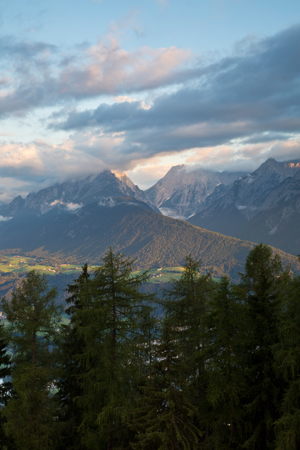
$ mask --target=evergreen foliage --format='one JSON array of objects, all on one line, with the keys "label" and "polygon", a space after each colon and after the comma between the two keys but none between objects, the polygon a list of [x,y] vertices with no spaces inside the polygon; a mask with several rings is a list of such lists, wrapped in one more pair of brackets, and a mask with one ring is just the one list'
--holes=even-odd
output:
[{"label": "evergreen foliage", "polygon": [[182,370],[182,366],[179,356],[181,351],[180,346],[176,339],[177,333],[172,322],[171,323],[168,318],[164,320],[163,327],[159,342],[154,353],[155,359],[151,376],[142,390],[143,394],[137,402],[137,406],[134,412],[133,423],[137,432],[136,442],[132,444],[133,450],[176,450],[194,450],[198,448],[199,438],[202,434],[194,423],[197,408],[190,403],[187,398],[187,381]]},{"label": "evergreen foliage", "polygon": [[244,306],[239,300],[234,289],[227,277],[222,277],[210,304],[210,310],[207,316],[208,338],[209,344],[206,352],[208,376],[207,399],[210,406],[206,416],[206,427],[209,431],[204,448],[223,450],[237,448],[243,436],[242,432],[244,416],[242,409],[241,400],[245,387],[243,376],[241,372],[245,357],[240,346],[243,340],[245,321],[245,313]]},{"label": "evergreen foliage", "polygon": [[62,426],[60,445],[61,450],[78,450],[82,448],[81,440],[81,436],[78,429],[82,421],[82,409],[75,400],[79,396],[83,396],[83,390],[78,378],[85,373],[85,369],[79,361],[79,357],[85,350],[85,340],[79,335],[78,330],[79,323],[76,315],[76,311],[82,309],[84,304],[92,297],[90,276],[88,272],[88,265],[84,264],[82,268],[82,272],[72,285],[68,285],[67,291],[70,295],[66,301],[70,305],[66,311],[70,316],[70,323],[62,327],[60,339],[60,358],[62,371],[60,379],[58,383],[59,413],[59,419]]},{"label": "evergreen foliage", "polygon": [[247,389],[244,399],[246,440],[245,447],[250,449],[263,450],[274,448],[274,423],[279,417],[278,413],[285,385],[281,376],[276,373],[273,346],[279,343],[279,332],[280,318],[282,314],[283,302],[286,291],[286,284],[290,281],[288,273],[283,270],[282,264],[278,255],[273,256],[271,249],[263,243],[253,249],[248,255],[245,266],[245,273],[241,276],[242,280],[240,287],[246,310],[248,327],[244,343],[244,352],[247,356],[246,366],[242,367]]},{"label": "evergreen foliage", "polygon": [[185,260],[184,271],[179,281],[172,281],[170,289],[166,291],[163,304],[176,333],[176,340],[179,345],[180,351],[178,356],[181,362],[181,369],[185,376],[189,381],[189,395],[190,401],[197,405],[199,416],[206,410],[207,403],[205,394],[207,387],[206,353],[207,341],[207,330],[206,317],[214,291],[215,285],[209,273],[206,275],[201,275],[199,271],[201,265],[200,261],[194,260],[190,254]]},{"label": "evergreen foliage", "polygon": [[60,321],[60,310],[55,304],[56,288],[49,290],[46,278],[34,271],[30,271],[20,287],[15,290],[9,303],[4,297],[1,302],[2,310],[6,313],[9,324],[6,329],[10,344],[14,350],[13,367],[11,372],[14,395],[10,398],[3,410],[3,414],[7,422],[3,425],[7,436],[12,436],[18,448],[24,450],[53,449],[56,430],[55,416],[56,412],[54,400],[50,390],[58,375],[56,363],[56,351],[51,351]]},{"label": "evergreen foliage", "polygon": [[290,285],[289,294],[285,303],[284,312],[280,328],[281,342],[276,347],[276,363],[277,369],[284,379],[288,384],[281,407],[281,417],[276,421],[277,441],[277,450],[297,450],[300,446],[300,300],[300,277],[296,277]]},{"label": "evergreen foliage", "polygon": [[83,353],[79,355],[80,364],[84,367],[85,371],[79,378],[83,394],[78,397],[78,404],[83,408],[83,418],[80,428],[84,445],[90,449],[102,447],[108,449],[123,448],[128,438],[129,431],[127,423],[132,400],[140,375],[140,339],[142,322],[145,310],[150,307],[145,304],[149,299],[149,295],[141,293],[139,289],[148,279],[147,273],[132,276],[134,261],[120,253],[116,253],[110,247],[103,259],[103,265],[95,272],[92,283],[93,296],[83,297],[83,309],[77,309],[75,321],[80,337],[84,340],[85,346]]},{"label": "evergreen foliage", "polygon": [[[1,450],[126,450],[243,450],[297,450],[300,445],[300,277],[294,277],[289,268],[284,269],[281,261],[266,245],[260,244],[249,252],[240,282],[237,286],[226,277],[215,283],[210,274],[202,275],[200,262],[190,255],[186,257],[183,273],[179,280],[173,280],[164,292],[157,308],[155,297],[143,292],[149,277],[147,273],[137,275],[133,270],[135,261],[109,248],[103,259],[103,265],[90,276],[87,263],[78,278],[68,287],[70,323],[60,326],[59,310],[55,305],[56,289],[49,289],[46,278],[32,271],[14,292],[11,301],[2,300],[2,309],[9,319],[6,327],[0,326],[0,378],[11,376],[12,382],[0,386],[1,403],[0,446]],[[14,350],[11,359],[7,353],[7,347]]]},{"label": "evergreen foliage", "polygon": [[6,436],[4,430],[4,425],[6,422],[5,418],[1,411],[6,404],[12,394],[12,387],[11,383],[9,379],[11,372],[11,359],[7,351],[8,349],[8,343],[5,337],[4,326],[3,324],[0,324],[0,379],[2,380],[2,384],[0,384],[0,450],[15,450],[15,446],[13,440]]}]

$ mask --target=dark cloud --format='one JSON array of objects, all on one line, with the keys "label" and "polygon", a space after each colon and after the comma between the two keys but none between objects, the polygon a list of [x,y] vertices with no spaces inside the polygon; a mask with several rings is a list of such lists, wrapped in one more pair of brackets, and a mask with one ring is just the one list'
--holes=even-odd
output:
[{"label": "dark cloud", "polygon": [[111,37],[106,40],[100,41],[97,45],[87,48],[85,43],[64,53],[58,51],[57,47],[40,42],[18,42],[12,36],[0,37],[0,64],[3,68],[3,77],[10,77],[10,84],[1,96],[0,117],[6,117],[12,114],[25,114],[36,107],[52,106],[74,100],[80,100],[110,94],[123,93],[153,89],[177,82],[177,73],[182,63],[189,58],[190,52],[173,47],[154,50],[148,47],[129,52],[122,49],[117,39]]},{"label": "dark cloud", "polygon": [[44,53],[47,52],[55,53],[58,52],[58,48],[54,45],[42,42],[21,42],[17,40],[11,36],[6,36],[4,37],[0,37],[0,60],[7,58],[7,56],[11,58],[12,56],[24,58],[32,58]]},{"label": "dark cloud", "polygon": [[[0,176],[20,180],[30,186],[33,179],[40,183],[57,177],[62,178],[82,173],[91,173],[108,168],[124,170],[133,169],[140,161],[158,155],[192,149],[189,162],[227,170],[235,163],[237,167],[252,161],[256,166],[269,157],[278,159],[296,157],[299,150],[300,109],[300,24],[269,38],[258,40],[249,39],[239,45],[232,55],[206,62],[195,60],[186,65],[188,53],[174,48],[154,50],[146,48],[133,52],[125,52],[114,40],[91,47],[86,44],[63,54],[56,47],[41,43],[20,43],[11,38],[0,38],[0,87],[1,91],[0,116],[23,115],[35,108],[52,105],[58,106],[48,119],[48,129],[72,132],[64,142],[53,145],[35,141],[22,146],[19,142],[3,142],[1,148],[2,166]],[[96,108],[82,111],[73,107],[74,103],[87,98],[94,98],[103,94],[124,95],[111,104],[102,103]],[[171,85],[173,89],[153,98],[151,106],[130,97],[140,92]],[[39,125],[45,125],[42,118]]]},{"label": "dark cloud", "polygon": [[192,87],[182,87],[172,94],[166,94],[156,99],[150,109],[144,109],[141,102],[126,102],[109,105],[102,103],[97,109],[80,112],[73,109],[64,121],[51,122],[50,127],[57,129],[70,130],[96,127],[106,133],[125,132],[124,151],[129,152],[139,145],[146,155],[160,152],[226,144],[230,143],[233,139],[244,139],[246,143],[286,139],[294,133],[299,133],[300,126],[300,24],[273,36],[259,41],[247,42],[247,46],[235,56],[224,58],[212,64],[179,74],[179,79],[197,77]]}]

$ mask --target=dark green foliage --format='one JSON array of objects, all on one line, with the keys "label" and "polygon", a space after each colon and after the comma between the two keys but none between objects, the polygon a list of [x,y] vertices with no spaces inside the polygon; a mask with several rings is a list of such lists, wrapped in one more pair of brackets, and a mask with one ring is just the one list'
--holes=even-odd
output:
[{"label": "dark green foliage", "polygon": [[182,370],[181,362],[179,357],[181,350],[176,338],[177,333],[172,323],[165,319],[159,342],[154,353],[155,360],[153,364],[151,374],[142,390],[142,395],[139,399],[133,415],[133,427],[137,431],[136,442],[131,444],[134,450],[194,450],[198,449],[199,439],[201,433],[194,423],[197,408],[190,403],[187,398],[187,381]]},{"label": "dark green foliage", "polygon": [[9,386],[8,378],[11,372],[11,366],[10,368],[11,363],[9,354],[7,353],[8,347],[8,343],[5,338],[4,329],[4,325],[0,323],[0,379],[3,379],[4,383],[0,385],[0,404],[3,405],[6,403],[8,394],[8,384]]},{"label": "dark green foliage", "polygon": [[205,275],[201,275],[199,271],[201,265],[200,261],[194,260],[190,254],[185,260],[184,271],[180,279],[171,283],[170,289],[166,291],[163,303],[170,320],[177,331],[177,335],[176,339],[180,346],[180,358],[182,362],[182,369],[189,380],[191,395],[195,402],[199,405],[204,398],[204,394],[206,387],[206,370],[205,366],[207,338],[206,316],[215,286],[210,274]]},{"label": "dark green foliage", "polygon": [[85,368],[79,362],[80,355],[84,353],[85,349],[85,340],[79,335],[77,326],[80,324],[76,315],[76,311],[82,309],[84,304],[87,305],[92,298],[92,289],[90,276],[88,272],[88,266],[86,263],[82,268],[82,272],[72,285],[68,285],[67,292],[72,295],[68,297],[67,301],[70,305],[66,311],[70,314],[71,319],[68,325],[63,326],[60,338],[60,355],[62,371],[60,379],[58,382],[58,395],[60,407],[59,412],[59,418],[62,430],[59,448],[62,450],[78,450],[82,448],[81,440],[81,436],[78,429],[83,419],[83,411],[76,401],[76,398],[83,395],[83,390],[79,379],[85,372]]},{"label": "dark green foliage", "polygon": [[[188,255],[181,278],[172,281],[163,294],[157,309],[153,308],[154,298],[146,292],[149,275],[133,273],[134,260],[110,249],[106,252],[102,266],[91,277],[86,263],[77,281],[68,286],[70,323],[60,327],[57,309],[54,304],[56,290],[49,289],[44,276],[31,271],[19,288],[14,291],[11,302],[2,299],[2,308],[9,320],[6,330],[0,325],[0,378],[9,374],[10,362],[5,349],[13,348],[12,386],[1,385],[3,409],[0,424],[8,435],[0,437],[3,450],[32,450],[43,449],[72,450],[197,450],[297,450],[300,444],[300,302],[300,278],[293,277],[289,269],[284,270],[280,258],[267,246],[260,244],[249,253],[240,283],[234,286],[226,276],[217,283],[213,281],[210,274],[200,275],[200,262]],[[52,382],[56,387],[56,395],[49,390]]]},{"label": "dark green foliage", "polygon": [[247,355],[246,365],[243,367],[247,391],[244,399],[246,439],[245,448],[263,450],[274,448],[274,423],[279,417],[278,412],[285,385],[281,376],[276,373],[274,359],[273,346],[279,343],[279,327],[286,287],[289,278],[288,273],[283,270],[281,261],[278,255],[273,256],[271,250],[268,246],[260,244],[249,253],[246,261],[245,272],[242,276],[242,282],[240,286],[242,298],[245,302],[247,317],[247,332],[244,343],[244,350]]},{"label": "dark green foliage", "polygon": [[49,449],[53,448],[56,429],[55,419],[55,405],[50,390],[58,375],[56,364],[56,351],[51,351],[60,321],[60,311],[55,305],[56,289],[48,289],[46,278],[33,271],[28,273],[27,278],[22,282],[21,286],[14,291],[11,302],[2,299],[2,310],[6,313],[9,324],[6,329],[10,344],[14,350],[13,367],[11,374],[14,395],[10,398],[3,410],[3,414],[7,421],[4,426],[7,435],[12,436],[18,447],[27,450]]},{"label": "dark green foliage", "polygon": [[245,324],[245,311],[244,306],[237,298],[235,291],[228,278],[224,276],[217,287],[210,303],[210,310],[207,316],[208,338],[209,344],[206,351],[208,378],[207,397],[210,406],[204,419],[207,425],[206,427],[209,431],[203,448],[216,449],[235,449],[243,438],[242,432],[244,416],[242,411],[241,398],[246,388],[243,374],[241,370],[245,361],[245,355],[242,348]]},{"label": "dark green foliage", "polygon": [[276,421],[277,441],[277,450],[296,450],[300,448],[300,278],[298,277],[291,282],[289,291],[280,328],[281,342],[275,347],[278,372],[282,375],[288,384],[281,407],[281,417]]},{"label": "dark green foliage", "polygon": [[204,275],[200,275],[200,261],[194,260],[190,254],[185,260],[184,271],[181,277],[178,281],[174,280],[171,284],[170,289],[165,292],[163,304],[166,309],[168,319],[173,327],[173,334],[178,346],[178,363],[180,363],[180,371],[187,381],[187,391],[186,389],[187,400],[196,407],[198,420],[197,425],[206,435],[207,431],[205,417],[206,417],[208,404],[207,405],[206,393],[208,380],[208,376],[206,364],[208,339],[206,318],[215,286],[210,274]]},{"label": "dark green foliage", "polygon": [[83,410],[83,418],[80,428],[84,445],[90,449],[97,448],[123,448],[129,438],[129,432],[127,423],[135,388],[140,378],[141,357],[139,348],[142,323],[145,313],[150,307],[144,304],[150,297],[139,292],[141,285],[146,282],[148,277],[146,273],[132,277],[134,261],[119,253],[115,253],[110,247],[103,260],[103,266],[95,272],[92,284],[93,296],[83,297],[83,309],[77,309],[74,321],[80,336],[85,341],[85,348],[83,353],[79,355],[79,362],[86,371],[79,378],[83,394],[78,396],[77,402]]},{"label": "dark green foliage", "polygon": [[6,422],[5,418],[2,413],[2,409],[6,404],[12,394],[12,387],[11,383],[9,379],[11,372],[11,360],[10,356],[7,352],[8,348],[8,343],[5,337],[4,326],[0,323],[0,378],[3,382],[0,386],[0,450],[15,450],[15,446],[13,440],[6,436],[4,432],[4,425]]}]

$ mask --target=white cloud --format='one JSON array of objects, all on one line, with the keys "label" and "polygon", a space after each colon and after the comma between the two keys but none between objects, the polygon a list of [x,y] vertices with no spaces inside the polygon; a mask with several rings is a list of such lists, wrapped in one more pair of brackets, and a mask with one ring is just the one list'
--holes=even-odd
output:
[{"label": "white cloud", "polygon": [[8,220],[12,219],[12,217],[8,217],[2,216],[0,214],[0,222],[4,221],[8,221]]}]

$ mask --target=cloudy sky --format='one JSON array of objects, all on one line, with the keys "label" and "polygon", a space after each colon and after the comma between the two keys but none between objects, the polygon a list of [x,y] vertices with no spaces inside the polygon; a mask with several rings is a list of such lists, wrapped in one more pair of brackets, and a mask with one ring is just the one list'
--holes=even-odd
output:
[{"label": "cloudy sky", "polygon": [[125,172],[142,188],[149,187],[165,174],[172,165],[185,163],[191,166],[202,166],[217,170],[253,170],[270,156],[279,160],[300,159],[300,0],[33,0],[0,0],[0,202],[67,178],[86,175],[108,169]]}]

